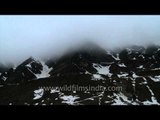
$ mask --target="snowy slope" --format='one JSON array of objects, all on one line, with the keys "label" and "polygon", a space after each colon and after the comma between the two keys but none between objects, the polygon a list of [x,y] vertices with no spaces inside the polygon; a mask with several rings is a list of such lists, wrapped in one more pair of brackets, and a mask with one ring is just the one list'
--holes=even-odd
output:
[{"label": "snowy slope", "polygon": [[40,61],[43,67],[43,68],[40,74],[36,74],[34,75],[38,78],[36,79],[43,78],[50,77],[50,76],[49,72],[54,68],[50,68],[44,63],[46,62]]}]

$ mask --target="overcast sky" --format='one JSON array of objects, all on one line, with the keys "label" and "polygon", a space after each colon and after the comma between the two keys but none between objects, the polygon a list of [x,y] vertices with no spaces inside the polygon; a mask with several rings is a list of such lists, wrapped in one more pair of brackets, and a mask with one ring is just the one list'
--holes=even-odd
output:
[{"label": "overcast sky", "polygon": [[106,48],[113,48],[120,47],[133,44],[140,45],[144,45],[152,43],[160,44],[160,16],[147,16],[141,15],[135,16],[131,15],[125,16],[112,16],[106,15],[102,16],[98,15],[88,16],[89,15],[81,16],[74,16],[76,15],[70,16],[68,15],[64,16],[58,15],[40,16],[36,15],[28,16],[17,16],[13,15],[9,16],[2,16],[1,14],[0,19],[0,63],[5,63],[9,62],[16,63],[21,62],[30,56],[39,57],[51,54],[52,55],[63,53],[67,49],[78,44],[82,43],[87,40],[94,41],[100,45]]}]

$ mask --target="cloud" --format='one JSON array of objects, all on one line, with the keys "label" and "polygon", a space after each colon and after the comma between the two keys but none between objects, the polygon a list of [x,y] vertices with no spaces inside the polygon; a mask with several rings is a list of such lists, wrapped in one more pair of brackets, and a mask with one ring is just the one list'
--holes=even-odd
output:
[{"label": "cloud", "polygon": [[69,48],[80,44],[87,40],[93,41],[105,48],[113,49],[117,47],[121,47],[134,44],[139,45],[146,45],[151,43],[160,44],[160,16],[146,16],[142,15],[134,16],[129,15],[121,16],[111,15],[113,16],[107,15],[83,15],[85,16],[79,15],[72,15],[74,16],[68,15],[50,15],[40,16],[36,15],[28,16],[30,15],[22,16],[18,16],[14,15],[10,16],[6,16],[1,15],[0,18],[0,63],[6,63],[10,62],[16,64],[23,61],[30,56],[42,58],[40,57],[47,57],[51,55],[56,55],[61,54]]}]

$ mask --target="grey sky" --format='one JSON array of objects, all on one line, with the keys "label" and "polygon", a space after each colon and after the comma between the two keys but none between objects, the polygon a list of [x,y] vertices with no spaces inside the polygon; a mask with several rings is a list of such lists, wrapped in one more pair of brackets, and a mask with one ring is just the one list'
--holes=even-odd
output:
[{"label": "grey sky", "polygon": [[160,44],[160,16],[146,16],[142,15],[136,16],[112,16],[106,15],[102,16],[98,15],[88,16],[87,15],[83,16],[74,16],[76,15],[70,16],[69,15],[63,16],[50,15],[40,16],[37,15],[33,16],[17,16],[13,15],[9,16],[2,16],[1,14],[0,19],[0,63],[5,63],[10,62],[17,63],[22,61],[30,56],[39,57],[51,54],[52,55],[63,53],[67,49],[73,46],[75,46],[87,40],[94,41],[100,45],[106,48],[113,48],[120,47],[132,44],[140,45],[144,45],[152,43]]}]

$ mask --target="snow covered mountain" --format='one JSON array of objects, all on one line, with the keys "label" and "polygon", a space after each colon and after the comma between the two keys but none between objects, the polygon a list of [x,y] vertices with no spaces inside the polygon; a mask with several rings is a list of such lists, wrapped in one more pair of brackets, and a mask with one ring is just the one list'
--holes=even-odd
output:
[{"label": "snow covered mountain", "polygon": [[[107,51],[103,49],[97,45],[93,44],[87,44],[71,52],[65,54],[56,60],[51,60],[45,61],[37,60],[31,57],[25,61],[15,68],[12,68],[7,71],[0,74],[0,104],[11,105],[58,105],[62,104],[73,105],[137,105],[160,105],[160,46],[153,45],[147,47],[137,46],[133,46],[116,51]],[[72,90],[60,89],[57,87],[63,87],[72,87]],[[99,87],[104,89],[92,90],[89,88],[95,88]],[[82,90],[79,90],[79,87],[86,88]]]},{"label": "snow covered mountain", "polygon": [[52,69],[53,68],[48,68],[48,66],[42,61],[35,60],[35,59],[31,57],[28,59],[18,66],[19,67],[9,69],[8,71],[1,74],[1,81],[3,81],[3,83],[12,84],[17,84],[29,81],[29,80],[33,80],[41,78],[49,77],[50,76],[49,73]]}]

